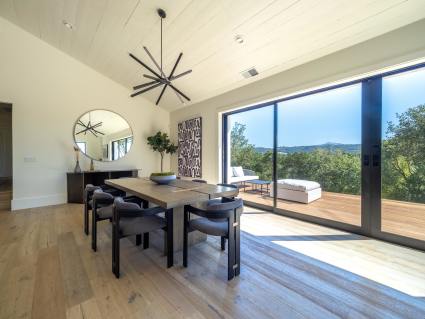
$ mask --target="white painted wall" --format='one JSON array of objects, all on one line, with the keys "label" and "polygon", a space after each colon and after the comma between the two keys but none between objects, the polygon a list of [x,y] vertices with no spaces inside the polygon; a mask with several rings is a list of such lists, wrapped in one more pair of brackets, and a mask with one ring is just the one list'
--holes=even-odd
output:
[{"label": "white painted wall", "polygon": [[[415,23],[354,46],[340,51],[311,62],[234,90],[216,97],[173,112],[171,114],[170,126],[172,139],[177,141],[177,122],[202,115],[203,131],[203,145],[202,154],[203,178],[214,183],[220,181],[221,176],[221,121],[220,112],[243,106],[258,103],[265,100],[291,94],[341,80],[350,78],[409,61],[425,57],[425,19]],[[171,169],[177,172],[177,156],[172,156]]]},{"label": "white painted wall", "polygon": [[[116,112],[126,119],[132,128],[134,135],[134,144],[128,155],[124,158],[112,163],[95,163],[97,169],[140,168],[143,175],[148,175],[153,171],[159,171],[159,155],[153,153],[146,144],[146,137],[160,130],[169,132],[169,113],[155,106],[142,97],[130,98],[130,90],[107,78],[0,17],[0,68],[1,72],[0,83],[0,102],[13,103],[13,194],[12,209],[17,209],[62,203],[66,202],[66,172],[72,170],[74,166],[73,139],[73,128],[75,120],[82,114],[93,109],[107,109]],[[89,161],[82,155],[82,168],[89,169]],[[23,161],[26,156],[30,162]]]}]

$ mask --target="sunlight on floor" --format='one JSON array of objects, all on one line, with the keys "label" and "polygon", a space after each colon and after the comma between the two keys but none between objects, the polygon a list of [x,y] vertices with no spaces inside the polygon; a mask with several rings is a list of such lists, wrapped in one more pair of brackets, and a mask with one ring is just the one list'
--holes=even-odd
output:
[{"label": "sunlight on floor", "polygon": [[361,236],[280,216],[249,207],[245,207],[241,222],[241,230],[282,247],[286,248],[347,271],[374,281],[415,297],[425,297],[425,253]]}]

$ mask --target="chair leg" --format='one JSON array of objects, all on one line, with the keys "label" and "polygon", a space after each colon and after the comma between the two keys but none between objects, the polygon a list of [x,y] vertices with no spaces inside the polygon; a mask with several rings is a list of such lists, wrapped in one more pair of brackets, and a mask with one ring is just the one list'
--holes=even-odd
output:
[{"label": "chair leg", "polygon": [[97,250],[97,225],[96,210],[97,209],[93,208],[92,213],[92,250],[96,252]]},{"label": "chair leg", "polygon": [[235,227],[233,226],[234,222],[234,218],[233,214],[231,214],[229,219],[228,220],[228,280],[229,280],[233,279],[235,272],[234,273],[235,257]]},{"label": "chair leg", "polygon": [[112,271],[116,278],[120,278],[120,238],[117,226],[113,224],[112,235]]},{"label": "chair leg", "polygon": [[142,242],[142,236],[141,234],[137,234],[136,237],[136,246],[140,246]]},{"label": "chair leg", "polygon": [[114,273],[116,278],[119,278],[120,276],[120,240],[121,239],[117,238],[115,244],[115,266]]},{"label": "chair leg", "polygon": [[237,226],[236,224],[235,231],[235,262],[236,266],[235,271],[235,276],[239,276],[240,272],[240,225],[240,211],[236,210],[235,211],[235,219]]},{"label": "chair leg", "polygon": [[86,202],[84,205],[84,217],[83,215],[84,221],[84,231],[86,235],[89,235],[89,218],[88,205]]},{"label": "chair leg", "polygon": [[116,257],[116,251],[115,247],[116,243],[116,229],[114,224],[113,223],[112,230],[112,273],[116,274],[115,273]]},{"label": "chair leg", "polygon": [[223,251],[225,250],[226,238],[223,236],[221,236],[221,250]]},{"label": "chair leg", "polygon": [[143,236],[143,249],[148,249],[149,247],[149,233],[144,233]]},{"label": "chair leg", "polygon": [[173,253],[174,255],[173,248],[173,209],[168,209],[165,213],[166,220],[167,224],[167,268],[169,268],[173,266]]},{"label": "chair leg", "polygon": [[184,216],[183,235],[183,266],[186,267],[187,267],[188,263],[188,227],[189,217],[188,219],[189,213],[185,206],[184,211]]}]

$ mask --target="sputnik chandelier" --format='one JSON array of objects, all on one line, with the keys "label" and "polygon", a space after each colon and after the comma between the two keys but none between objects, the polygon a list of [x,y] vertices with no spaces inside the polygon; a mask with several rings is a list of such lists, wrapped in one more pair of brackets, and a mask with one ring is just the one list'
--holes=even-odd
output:
[{"label": "sputnik chandelier", "polygon": [[161,21],[161,26],[160,49],[161,53],[160,60],[160,64],[158,64],[149,51],[144,45],[143,48],[156,67],[158,69],[159,73],[154,70],[147,65],[131,53],[129,53],[130,57],[143,66],[147,70],[152,74],[143,74],[143,78],[144,77],[151,80],[150,82],[144,83],[133,87],[134,93],[131,94],[131,97],[134,97],[158,87],[162,87],[160,94],[157,99],[155,104],[158,105],[165,91],[168,86],[174,91],[180,102],[184,104],[183,98],[190,102],[190,98],[187,96],[173,85],[172,81],[182,77],[192,72],[192,70],[188,70],[179,74],[175,75],[174,74],[179,63],[182,57],[183,53],[180,53],[169,75],[166,76],[163,69],[163,19],[165,19],[166,15],[165,11],[162,9],[158,9],[157,12],[160,17]]},{"label": "sputnik chandelier", "polygon": [[92,124],[91,121],[91,115],[89,112],[89,119],[87,123],[88,124],[86,124],[79,119],[77,123],[79,125],[83,127],[83,129],[75,134],[78,135],[84,133],[85,136],[87,133],[88,132],[92,133],[95,137],[98,137],[98,133],[100,135],[104,135],[104,133],[96,129],[102,126],[103,122],[99,122],[95,124]]}]

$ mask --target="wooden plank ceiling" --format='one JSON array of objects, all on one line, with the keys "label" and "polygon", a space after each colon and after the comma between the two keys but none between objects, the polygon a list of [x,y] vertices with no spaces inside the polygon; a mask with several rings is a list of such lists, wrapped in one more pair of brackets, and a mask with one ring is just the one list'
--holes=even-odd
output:
[{"label": "wooden plank ceiling", "polygon": [[[166,10],[167,16],[164,22],[164,62],[166,73],[169,73],[179,53],[184,52],[183,58],[176,73],[192,68],[194,73],[175,81],[175,85],[190,97],[195,103],[353,45],[419,20],[425,17],[425,0],[231,0],[72,0],[0,0],[0,15],[40,38],[128,88],[147,81],[142,79],[143,69],[127,55],[130,51],[154,68],[143,49],[145,45],[159,60],[159,31],[160,21],[155,10],[160,7]],[[159,106],[172,110],[183,106],[168,88]],[[248,79],[242,77],[241,72],[254,66],[260,74]],[[159,87],[145,96],[154,103],[159,93]],[[236,35],[242,35],[244,43],[239,45],[234,39]],[[62,21],[66,21],[73,26],[73,30],[66,28]]]}]

